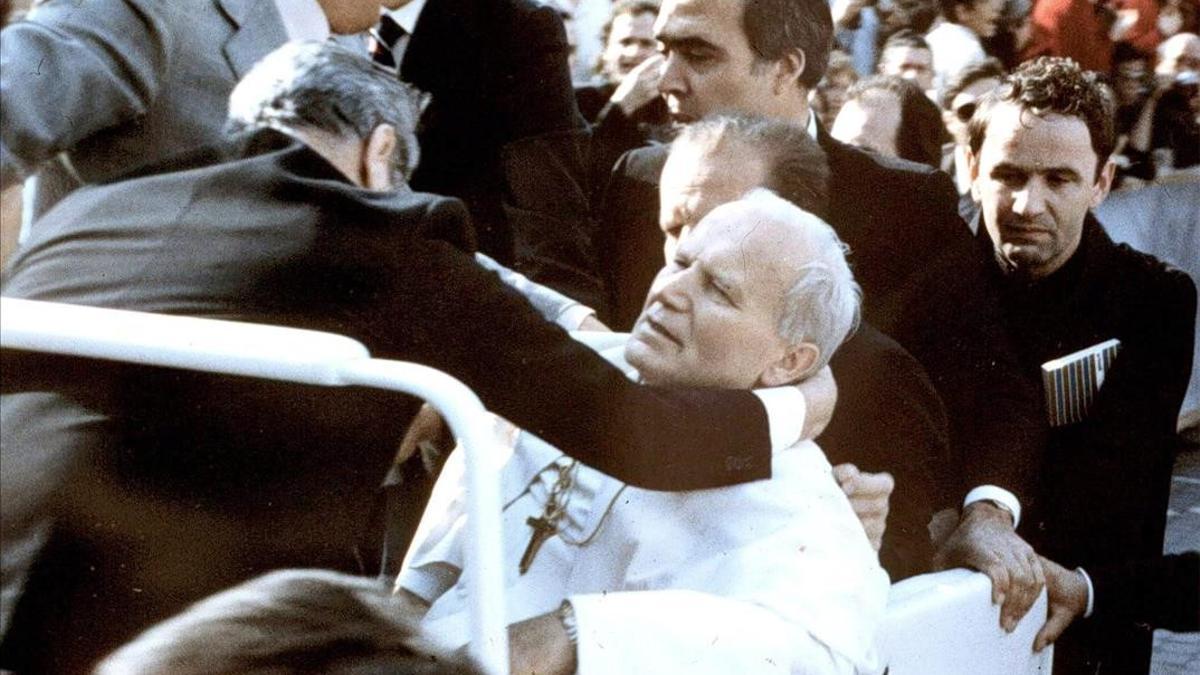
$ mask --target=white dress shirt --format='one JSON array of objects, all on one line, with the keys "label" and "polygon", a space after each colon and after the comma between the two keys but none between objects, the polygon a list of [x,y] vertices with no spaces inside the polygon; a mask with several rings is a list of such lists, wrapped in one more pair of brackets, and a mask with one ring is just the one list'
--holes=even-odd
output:
[{"label": "white dress shirt", "polygon": [[[819,447],[808,440],[775,451],[771,479],[724,488],[677,493],[637,489],[576,462],[531,434],[521,432],[502,474],[507,620],[511,623],[552,611],[566,598],[573,604],[578,623],[578,673],[872,673],[878,666],[873,637],[885,610],[889,581]],[[422,628],[447,647],[458,647],[468,640],[468,605],[462,572],[464,508],[461,453],[455,452],[439,480],[397,584],[432,602]],[[517,567],[532,532],[525,519],[542,515],[549,495],[564,470],[573,476],[558,534],[545,541],[525,575]],[[624,335],[604,334],[610,344],[603,355],[628,370],[621,357]]]}]

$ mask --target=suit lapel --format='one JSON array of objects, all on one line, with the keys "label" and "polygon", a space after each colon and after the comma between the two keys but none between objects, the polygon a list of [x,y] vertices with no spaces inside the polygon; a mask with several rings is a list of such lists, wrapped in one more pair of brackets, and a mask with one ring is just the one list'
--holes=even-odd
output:
[{"label": "suit lapel", "polygon": [[287,41],[287,36],[277,9],[273,0],[218,0],[223,10],[234,25],[233,35],[227,40],[223,48],[225,56],[238,79],[270,51]]}]

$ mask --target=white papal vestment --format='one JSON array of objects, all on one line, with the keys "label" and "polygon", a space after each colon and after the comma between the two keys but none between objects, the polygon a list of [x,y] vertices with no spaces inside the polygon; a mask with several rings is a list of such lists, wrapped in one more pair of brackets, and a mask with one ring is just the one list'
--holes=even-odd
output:
[{"label": "white papal vestment", "polygon": [[[507,620],[511,623],[557,609],[565,597],[573,603],[578,623],[578,673],[836,673],[877,672],[874,636],[885,610],[889,581],[820,448],[808,440],[774,452],[771,479],[725,488],[678,493],[658,492],[631,487],[575,461],[531,434],[520,432],[502,475]],[[422,627],[448,647],[462,646],[468,638],[468,605],[462,572],[464,503],[461,452],[454,452],[438,482],[398,584],[432,603]],[[559,496],[566,506],[557,534],[544,542],[525,575],[517,567],[533,532],[526,518],[542,516],[549,496],[564,474],[572,478],[571,488]],[[631,373],[621,357],[624,339],[600,353]]]}]

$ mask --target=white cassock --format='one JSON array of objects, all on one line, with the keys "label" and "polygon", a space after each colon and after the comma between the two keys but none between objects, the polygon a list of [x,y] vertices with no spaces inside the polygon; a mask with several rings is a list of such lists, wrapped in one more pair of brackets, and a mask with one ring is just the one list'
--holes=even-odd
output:
[{"label": "white cassock", "polygon": [[[522,431],[502,474],[503,517],[508,624],[558,609],[564,598],[572,602],[578,622],[578,673],[866,673],[879,671],[874,638],[886,607],[889,581],[818,445],[805,440],[773,453],[771,479],[724,488],[672,493],[633,488],[571,459],[533,435]],[[461,452],[454,452],[439,480],[397,584],[432,602],[423,626],[435,640],[453,649],[468,640],[468,609],[463,569],[465,503]],[[572,487],[561,495],[566,507],[557,534],[544,542],[525,575],[517,567],[533,532],[526,518],[542,516],[551,491],[565,473],[572,477]],[[622,357],[625,335],[605,334],[609,347],[598,351],[631,374]]]}]

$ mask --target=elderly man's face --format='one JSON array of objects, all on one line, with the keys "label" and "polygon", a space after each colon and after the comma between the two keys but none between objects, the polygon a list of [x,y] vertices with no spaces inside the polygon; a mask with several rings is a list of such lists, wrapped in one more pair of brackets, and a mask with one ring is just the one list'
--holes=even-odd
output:
[{"label": "elderly man's face", "polygon": [[745,389],[761,384],[763,374],[787,352],[788,345],[778,332],[785,295],[796,278],[796,260],[806,255],[804,242],[792,229],[742,201],[715,209],[682,238],[674,256],[658,274],[648,296],[647,305],[635,325],[626,349],[626,358],[648,384]]},{"label": "elderly man's face", "polygon": [[693,227],[716,206],[738,199],[752,189],[764,185],[767,177],[764,161],[740,145],[732,144],[728,147],[715,147],[711,144],[689,144],[674,148],[664,167],[660,182],[660,208],[659,223],[664,235],[664,259],[669,262],[673,259],[680,237]]},{"label": "elderly man's face", "polygon": [[1096,178],[1097,157],[1091,146],[1088,128],[1082,119],[1054,114],[1039,117],[1012,103],[1000,103],[993,110],[979,154],[969,158],[975,199],[980,202],[984,224],[995,245],[999,258],[1014,270],[1034,278],[1045,277],[1060,268],[1078,248],[1086,214],[1103,200],[1113,179],[1111,162]]},{"label": "elderly man's face", "polygon": [[758,64],[742,27],[743,0],[665,0],[656,23],[656,33],[666,59],[659,90],[665,98],[671,117],[682,124],[719,112],[739,112],[770,117],[777,116],[773,74],[769,64]]},{"label": "elderly man's face", "polygon": [[835,120],[830,132],[831,136],[845,143],[872,150],[883,156],[898,157],[897,140],[901,119],[900,100],[898,96],[892,92],[883,90],[872,90],[844,105]]}]

